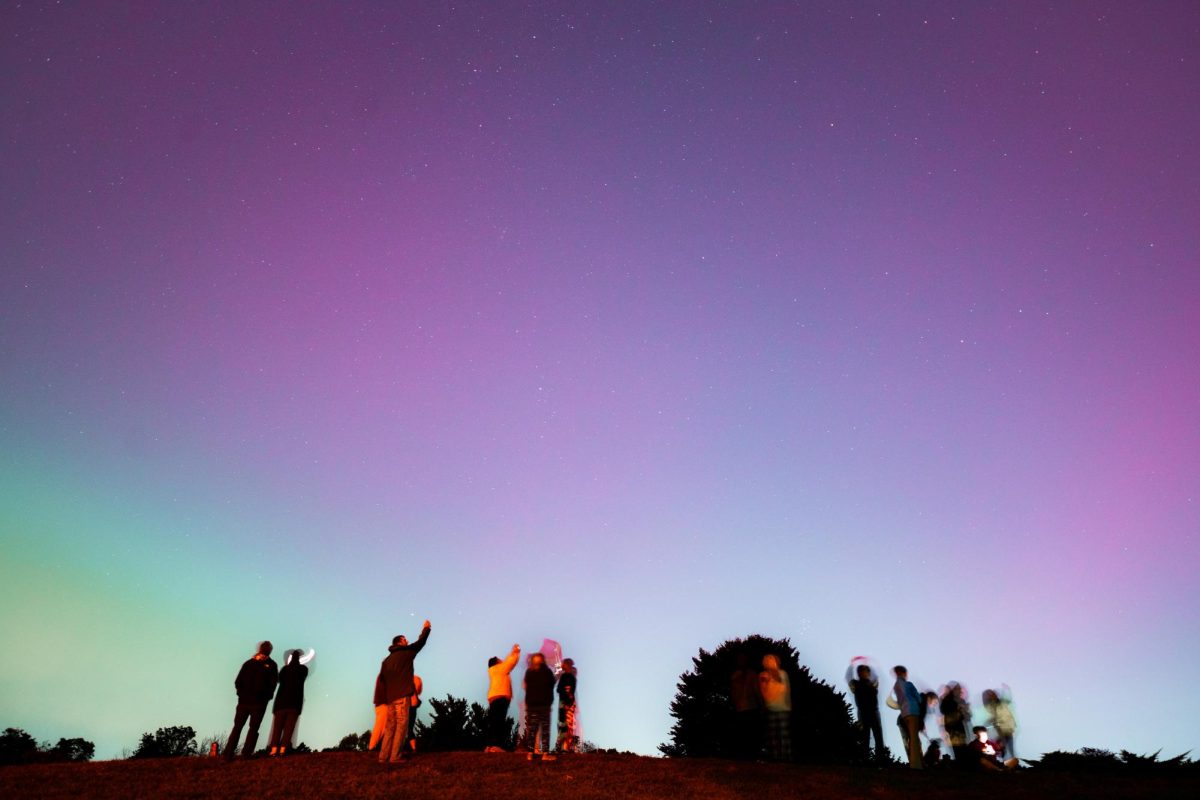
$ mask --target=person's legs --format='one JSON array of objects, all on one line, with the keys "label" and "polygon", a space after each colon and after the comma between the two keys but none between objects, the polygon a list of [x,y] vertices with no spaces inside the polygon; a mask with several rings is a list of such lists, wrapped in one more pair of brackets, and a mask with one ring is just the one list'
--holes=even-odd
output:
[{"label": "person's legs", "polygon": [[368,751],[374,751],[380,744],[386,723],[387,718],[388,704],[381,704],[374,707],[375,715],[375,719],[368,746]]},{"label": "person's legs", "polygon": [[575,751],[575,716],[576,708],[573,704],[564,707],[560,706],[560,713],[559,736],[555,748],[565,753]]},{"label": "person's legs", "polygon": [[540,734],[541,751],[545,754],[550,752],[551,735],[551,710],[548,705],[540,710],[541,721],[539,726]]},{"label": "person's legs", "polygon": [[239,702],[236,707],[234,722],[224,752],[224,757],[228,760],[233,760],[243,727],[250,714],[250,706]]},{"label": "person's legs", "polygon": [[545,754],[549,749],[550,708],[546,706],[539,706],[527,705],[526,712],[526,739],[533,752]]},{"label": "person's legs", "polygon": [[777,718],[776,712],[767,711],[765,717],[765,730],[766,752],[768,759],[773,761],[779,759],[780,749],[780,743],[778,739]]},{"label": "person's legs", "polygon": [[407,721],[411,708],[409,700],[406,698],[391,704],[392,711],[389,717],[388,731],[393,735],[389,746],[386,734],[381,752],[387,751],[389,763],[402,761],[404,740],[407,729]]},{"label": "person's legs", "polygon": [[488,735],[486,744],[490,747],[502,748],[507,743],[503,741],[506,733],[508,712],[510,705],[510,698],[504,697],[496,697],[489,702],[488,719]]},{"label": "person's legs", "polygon": [[251,706],[249,721],[245,743],[242,750],[243,757],[252,757],[254,754],[260,727],[266,711],[266,703]]},{"label": "person's legs", "polygon": [[999,738],[1000,743],[1004,746],[1004,759],[1016,759],[1015,748],[1015,737],[1011,734],[1006,735],[1001,735]]},{"label": "person's legs", "polygon": [[286,709],[283,713],[283,721],[281,738],[279,745],[282,752],[291,751],[293,744],[293,736],[300,712],[295,709]]},{"label": "person's legs", "polygon": [[271,754],[275,754],[279,746],[284,726],[284,720],[285,710],[281,709],[274,711],[272,715],[272,723],[268,741]]},{"label": "person's legs", "polygon": [[873,717],[868,717],[868,723],[869,731],[873,739],[873,751],[876,759],[882,759],[884,755],[884,745],[882,731],[882,727],[880,715],[876,712]]},{"label": "person's legs", "polygon": [[790,731],[791,716],[790,712],[776,712],[776,718],[775,722],[776,730],[776,737],[779,747],[779,760],[787,762],[790,762],[792,758]]},{"label": "person's legs", "polygon": [[396,711],[396,704],[392,703],[384,704],[386,711],[386,716],[383,728],[379,758],[380,763],[387,763],[391,758],[394,740],[397,740],[397,735],[396,726],[397,722]]},{"label": "person's legs", "polygon": [[910,767],[914,769],[923,769],[920,733],[920,718],[914,715],[902,717],[907,734],[907,745]]}]

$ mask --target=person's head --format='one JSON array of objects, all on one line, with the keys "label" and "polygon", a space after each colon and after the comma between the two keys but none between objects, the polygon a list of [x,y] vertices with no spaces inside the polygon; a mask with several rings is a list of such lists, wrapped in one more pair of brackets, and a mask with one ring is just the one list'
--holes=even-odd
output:
[{"label": "person's head", "polygon": [[972,730],[975,736],[980,741],[985,743],[988,739],[988,732],[986,726],[974,726]]},{"label": "person's head", "polygon": [[924,693],[923,697],[927,704],[932,705],[936,704],[938,701],[938,697],[936,693],[932,691],[929,691]]},{"label": "person's head", "polygon": [[290,652],[289,657],[288,663],[299,663],[303,655],[303,651],[299,649],[296,649]]},{"label": "person's head", "polygon": [[489,668],[501,663],[501,658],[494,656],[489,659],[487,663]]},{"label": "person's head", "polygon": [[273,650],[273,644],[269,641],[261,641],[258,647],[258,654],[265,656],[269,656]]},{"label": "person's head", "polygon": [[575,673],[574,663],[573,659],[567,658],[562,661],[562,666],[563,672],[573,674]]},{"label": "person's head", "polygon": [[401,634],[394,637],[392,641],[392,645],[407,646],[408,644],[407,637]]},{"label": "person's head", "polygon": [[893,669],[893,673],[900,679],[906,679],[908,674],[905,666],[901,665],[896,665]]},{"label": "person's head", "polygon": [[998,698],[997,694],[994,690],[988,689],[983,692],[982,697],[982,701],[985,706],[992,706],[998,704]]},{"label": "person's head", "polygon": [[856,673],[859,679],[864,680],[870,679],[871,675],[871,671],[869,666],[865,664],[861,664],[857,666]]},{"label": "person's head", "polygon": [[545,657],[540,653],[535,653],[530,656],[529,664],[530,668],[535,670],[543,668],[545,664]]},{"label": "person's head", "polygon": [[415,694],[420,695],[423,690],[423,682],[420,676],[414,675],[413,679]]},{"label": "person's head", "polygon": [[768,654],[763,657],[762,665],[765,670],[775,670],[779,669],[779,664],[778,657],[773,654]]}]

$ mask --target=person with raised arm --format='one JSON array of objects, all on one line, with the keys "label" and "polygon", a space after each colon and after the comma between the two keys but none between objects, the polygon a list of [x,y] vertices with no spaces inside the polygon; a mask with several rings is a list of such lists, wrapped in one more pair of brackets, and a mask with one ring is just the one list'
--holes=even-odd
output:
[{"label": "person with raised arm", "polygon": [[513,644],[509,655],[503,659],[494,656],[488,660],[488,675],[489,679],[487,724],[485,753],[503,752],[506,741],[508,712],[512,698],[512,688],[511,673],[519,661],[520,649],[519,644]]},{"label": "person with raised arm", "polygon": [[387,658],[382,662],[379,674],[377,701],[381,700],[387,708],[379,758],[380,763],[400,763],[403,759],[403,747],[407,732],[408,717],[411,711],[412,697],[416,691],[414,679],[414,661],[416,656],[424,647],[430,634],[431,626],[429,620],[425,620],[421,633],[416,643],[410,644],[404,635],[395,635]]}]

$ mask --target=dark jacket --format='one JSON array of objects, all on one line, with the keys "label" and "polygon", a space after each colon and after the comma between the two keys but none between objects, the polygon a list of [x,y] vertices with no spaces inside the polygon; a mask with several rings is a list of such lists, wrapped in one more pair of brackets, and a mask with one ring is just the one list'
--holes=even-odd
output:
[{"label": "dark jacket", "polygon": [[302,708],[304,695],[304,683],[308,674],[308,667],[294,660],[283,667],[279,674],[278,691],[275,697],[273,708],[276,711],[288,709],[300,712]]},{"label": "dark jacket", "polygon": [[415,644],[403,645],[396,644],[389,647],[389,655],[382,663],[380,672],[378,677],[381,691],[377,691],[376,698],[384,703],[394,703],[409,697],[415,693],[415,685],[413,680],[414,670],[413,663],[416,655],[424,647],[431,629],[425,628]]},{"label": "dark jacket", "polygon": [[256,656],[246,661],[242,666],[235,680],[235,688],[240,702],[266,705],[275,693],[278,677],[278,666],[270,657],[259,658]]},{"label": "dark jacket", "polygon": [[575,705],[575,701],[577,684],[577,678],[575,674],[568,672],[565,672],[559,677],[556,691],[558,695],[560,706],[571,706]]},{"label": "dark jacket", "polygon": [[860,719],[879,717],[878,690],[876,683],[873,680],[855,678],[850,681],[850,685]]},{"label": "dark jacket", "polygon": [[555,682],[554,674],[549,667],[544,664],[538,669],[527,669],[524,679],[525,689],[525,701],[527,705],[540,707],[552,705],[553,701]]}]

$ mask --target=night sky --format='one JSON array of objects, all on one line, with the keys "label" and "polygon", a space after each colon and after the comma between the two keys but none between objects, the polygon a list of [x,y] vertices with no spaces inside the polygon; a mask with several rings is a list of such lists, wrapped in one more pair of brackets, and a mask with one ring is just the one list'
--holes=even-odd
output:
[{"label": "night sky", "polygon": [[675,683],[699,648],[753,632],[791,640],[816,676],[838,684],[853,655],[904,664],[926,685],[963,681],[977,707],[982,689],[1009,684],[1019,717],[1018,755],[1090,746],[1169,754],[1200,749],[1196,621],[1200,612],[1200,3],[1143,3],[546,3],[2,2],[0,17],[0,722],[48,739],[83,735],[109,758],[160,726],[191,725],[202,736],[229,731],[235,672],[260,639],[317,650],[298,738],[320,748],[371,725],[373,679],[393,635],[434,627],[417,665],[428,695],[486,700],[486,658],[553,637],[577,663],[584,738],[648,754],[667,738]]}]

